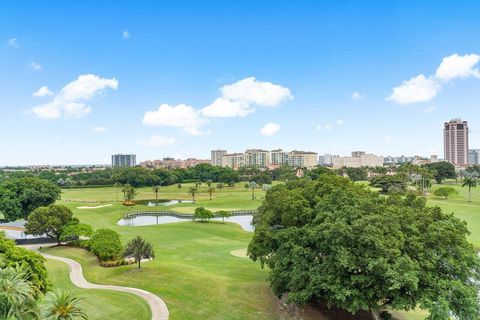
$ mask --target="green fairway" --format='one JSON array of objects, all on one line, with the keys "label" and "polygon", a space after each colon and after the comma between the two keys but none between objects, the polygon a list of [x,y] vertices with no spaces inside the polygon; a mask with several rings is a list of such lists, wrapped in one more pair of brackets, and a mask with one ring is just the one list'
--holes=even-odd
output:
[{"label": "green fairway", "polygon": [[[83,249],[60,247],[47,249],[49,253],[74,259],[82,263],[86,278],[93,283],[110,284],[138,287],[152,292],[163,298],[170,309],[171,319],[288,319],[300,316],[306,320],[312,319],[331,320],[321,312],[310,308],[298,311],[287,308],[272,294],[267,281],[268,271],[248,259],[232,255],[231,251],[240,252],[247,247],[252,234],[244,231],[237,224],[183,222],[170,224],[136,227],[117,226],[117,222],[128,212],[144,210],[171,210],[179,212],[193,213],[195,207],[202,206],[213,210],[224,209],[255,209],[260,205],[266,193],[256,189],[256,200],[251,200],[251,190],[246,190],[241,183],[232,188],[226,187],[213,194],[213,200],[209,200],[206,184],[199,187],[196,204],[186,203],[163,207],[149,207],[142,205],[127,207],[116,201],[116,191],[113,187],[68,189],[64,190],[60,203],[69,207],[82,222],[90,224],[96,229],[103,227],[111,228],[119,233],[124,243],[135,236],[141,235],[153,244],[156,256],[156,260],[144,264],[140,271],[136,270],[134,265],[111,268],[99,267],[95,257]],[[472,234],[470,238],[475,245],[480,247],[480,194],[480,188],[472,190],[472,203],[467,202],[468,190],[455,184],[459,194],[446,200],[433,196],[428,197],[429,205],[438,205],[448,212],[453,212],[459,217],[466,220]],[[187,192],[190,185],[184,184],[180,190],[176,185],[161,188],[158,199],[191,199]],[[420,311],[395,313],[397,319],[423,319],[427,315]],[[151,188],[139,188],[137,199],[156,199]],[[104,205],[111,204],[111,206],[92,209],[78,209],[78,207]],[[123,194],[119,191],[118,196],[120,200]]]},{"label": "green fairway", "polygon": [[77,288],[70,282],[68,266],[63,262],[52,260],[47,260],[47,266],[49,274],[49,279],[53,288],[61,288],[67,290],[74,290],[76,296],[81,299],[80,307],[86,312],[89,320],[114,319],[148,319],[151,315],[150,309],[144,300],[132,294],[103,290],[81,289]]}]

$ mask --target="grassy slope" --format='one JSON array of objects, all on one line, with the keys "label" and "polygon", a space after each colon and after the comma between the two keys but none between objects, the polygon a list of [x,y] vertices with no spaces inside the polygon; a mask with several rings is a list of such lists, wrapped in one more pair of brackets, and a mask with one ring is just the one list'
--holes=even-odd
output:
[{"label": "grassy slope", "polygon": [[68,266],[62,262],[51,260],[47,260],[47,266],[49,273],[49,278],[54,288],[62,288],[68,290],[74,290],[76,294],[81,300],[80,307],[87,313],[89,320],[114,319],[149,319],[151,315],[149,307],[141,298],[126,293],[102,290],[78,289],[70,282]]},{"label": "grassy slope", "polygon": [[[172,313],[172,319],[194,319],[200,317],[215,319],[270,319],[285,315],[272,295],[266,282],[267,272],[249,260],[230,256],[229,251],[236,249],[245,248],[248,244],[251,234],[242,231],[238,225],[202,224],[188,222],[166,225],[139,227],[121,227],[115,224],[127,211],[145,210],[145,206],[127,208],[116,202],[116,193],[113,188],[65,189],[63,196],[66,205],[70,207],[81,220],[98,228],[105,227],[114,229],[122,235],[122,240],[126,241],[139,233],[154,243],[157,260],[146,264],[144,269],[139,272],[134,272],[132,266],[109,269],[99,268],[90,254],[80,250],[56,248],[53,253],[70,257],[82,262],[85,267],[87,278],[94,282],[131,285],[149,290],[162,296],[166,301]],[[202,185],[195,204],[182,204],[168,207],[148,208],[153,210],[165,209],[191,213],[196,206],[204,206],[213,210],[225,208],[232,209],[255,209],[264,197],[263,191],[257,190],[257,200],[251,201],[251,192],[244,189],[242,183],[233,188],[226,188],[214,194],[212,201],[208,200],[207,185]],[[447,200],[431,196],[428,203],[432,205],[438,205],[448,212],[454,212],[459,217],[467,221],[471,234],[470,240],[479,248],[480,244],[480,218],[479,220],[480,188],[472,190],[472,204],[466,201],[468,194],[467,190],[456,185],[459,195]],[[187,192],[189,186],[185,185],[180,190],[175,186],[161,188],[159,199],[191,199]],[[405,313],[396,313],[396,319],[423,319],[426,314],[420,311]],[[98,203],[113,203],[112,207],[89,210],[78,210],[77,206],[94,205]],[[150,188],[140,188],[137,199],[154,199],[155,195]],[[329,319],[310,310],[304,319]]]}]

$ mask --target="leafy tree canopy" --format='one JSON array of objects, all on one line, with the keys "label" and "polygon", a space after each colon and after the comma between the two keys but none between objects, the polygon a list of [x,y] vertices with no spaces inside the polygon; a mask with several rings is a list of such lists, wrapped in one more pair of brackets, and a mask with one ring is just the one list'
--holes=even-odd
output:
[{"label": "leafy tree canopy", "polygon": [[456,178],[456,174],[454,165],[450,163],[445,161],[440,161],[442,162],[437,162],[424,165],[425,167],[434,172],[435,172],[434,177],[434,178],[438,184],[442,183],[443,180],[448,179],[452,179]]},{"label": "leafy tree canopy", "polygon": [[64,206],[58,205],[50,205],[45,207],[40,207],[36,209],[29,215],[28,220],[25,226],[27,234],[32,234],[38,236],[44,234],[52,238],[57,238],[59,244],[64,229],[67,225],[78,224],[78,219],[74,218],[71,210]]},{"label": "leafy tree canopy", "polygon": [[275,186],[267,192],[265,200],[254,217],[255,232],[248,249],[249,257],[270,268],[269,281],[273,291],[278,297],[287,294],[289,301],[300,304],[319,301],[329,306],[335,306],[353,313],[362,310],[370,310],[375,319],[379,319],[381,311],[385,309],[410,310],[418,306],[431,312],[430,319],[448,320],[452,315],[462,319],[477,319],[479,310],[477,299],[477,284],[480,279],[480,262],[476,252],[466,238],[468,234],[466,223],[450,214],[444,214],[439,207],[427,207],[425,199],[410,192],[404,199],[398,195],[385,197],[340,177],[322,176],[316,181],[302,181]]},{"label": "leafy tree canopy", "polygon": [[43,206],[47,206],[53,203],[60,198],[61,190],[54,183],[36,178],[26,177],[25,178],[13,179],[8,179],[0,184],[0,212],[3,213],[5,220],[12,221],[20,219],[27,219],[28,215],[37,208]]}]

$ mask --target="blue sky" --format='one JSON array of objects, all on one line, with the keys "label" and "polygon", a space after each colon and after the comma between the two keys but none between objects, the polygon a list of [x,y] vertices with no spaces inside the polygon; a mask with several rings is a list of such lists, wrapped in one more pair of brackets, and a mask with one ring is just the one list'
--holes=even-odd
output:
[{"label": "blue sky", "polygon": [[109,163],[110,153],[136,152],[138,160],[156,159],[168,156],[209,158],[209,149],[224,148],[230,151],[242,151],[249,147],[296,149],[345,155],[352,150],[362,150],[384,155],[443,155],[442,124],[455,116],[470,121],[470,148],[480,148],[480,19],[480,2],[474,1],[297,1],[154,1],[83,1],[74,5],[64,1],[3,1],[0,5],[0,104],[1,122],[0,165]]}]

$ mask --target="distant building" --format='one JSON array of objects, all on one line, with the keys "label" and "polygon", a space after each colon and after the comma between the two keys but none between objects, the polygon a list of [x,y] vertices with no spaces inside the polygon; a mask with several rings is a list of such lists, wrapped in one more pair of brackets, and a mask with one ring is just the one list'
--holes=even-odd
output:
[{"label": "distant building", "polygon": [[338,169],[344,167],[382,167],[384,161],[383,157],[371,154],[367,154],[364,152],[358,151],[352,152],[352,157],[339,157],[334,159],[333,164],[333,169]]},{"label": "distant building", "polygon": [[256,167],[265,168],[269,165],[270,165],[270,151],[266,150],[256,149],[249,149],[245,151],[244,155],[245,165],[248,166],[252,166]]},{"label": "distant building", "polygon": [[242,153],[235,153],[231,154],[224,154],[222,158],[222,166],[225,167],[229,167],[235,169],[245,166],[245,155]]},{"label": "distant building", "polygon": [[289,152],[285,151],[281,149],[276,149],[278,150],[272,150],[271,153],[271,165],[278,166],[284,165],[288,165],[288,158]]},{"label": "distant building", "polygon": [[468,151],[468,164],[471,165],[479,165],[480,163],[480,149],[471,149],[469,150]]},{"label": "distant building", "polygon": [[455,165],[460,166],[464,166],[468,164],[468,125],[467,121],[463,121],[460,119],[454,119],[449,122],[444,122],[444,156],[445,160]]},{"label": "distant building", "polygon": [[115,154],[111,156],[112,160],[112,167],[128,167],[135,166],[136,164],[136,155],[134,154]]},{"label": "distant building", "polygon": [[170,169],[181,168],[185,169],[186,168],[194,167],[199,164],[205,163],[210,164],[211,160],[206,160],[193,158],[189,158],[185,160],[176,159],[167,157],[160,160],[148,160],[140,163],[141,167]]},{"label": "distant building", "polygon": [[299,167],[314,168],[317,164],[317,160],[318,154],[314,152],[303,151],[299,151],[296,150],[292,151],[288,154],[288,163],[290,167]]},{"label": "distant building", "polygon": [[326,154],[322,155],[320,155],[319,158],[318,164],[321,166],[333,166],[333,163],[334,159],[339,157],[338,155]]},{"label": "distant building", "polygon": [[216,166],[222,166],[222,158],[226,153],[227,155],[227,150],[222,150],[219,149],[215,150],[211,150],[211,165]]}]

